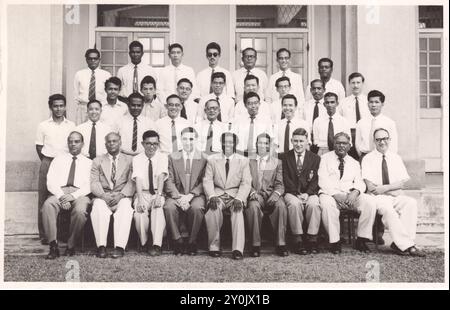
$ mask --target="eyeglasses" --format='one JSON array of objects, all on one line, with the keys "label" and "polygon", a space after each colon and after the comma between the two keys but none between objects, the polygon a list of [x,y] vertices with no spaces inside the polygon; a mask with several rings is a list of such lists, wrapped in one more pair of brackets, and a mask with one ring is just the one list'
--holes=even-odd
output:
[{"label": "eyeglasses", "polygon": [[187,87],[177,87],[182,91],[191,91],[192,89],[193,88]]},{"label": "eyeglasses", "polygon": [[390,140],[390,137],[384,137],[382,138],[376,138],[375,140],[377,143],[386,142]]},{"label": "eyeglasses", "polygon": [[168,103],[167,106],[173,108],[173,107],[177,107],[177,108],[182,106],[183,105],[179,104]]},{"label": "eyeglasses", "polygon": [[208,58],[212,57],[216,57],[220,54],[215,52],[213,53],[207,53],[207,57],[210,57]]},{"label": "eyeglasses", "polygon": [[207,108],[206,109],[206,110],[211,111],[216,111],[220,109],[220,107],[209,107]]},{"label": "eyeglasses", "polygon": [[349,142],[335,142],[336,145],[344,146],[349,145]]},{"label": "eyeglasses", "polygon": [[159,142],[153,143],[148,142],[144,142],[145,145],[148,146],[153,147],[157,147],[159,144]]},{"label": "eyeglasses", "polygon": [[256,58],[256,55],[244,55],[243,58],[250,59]]}]

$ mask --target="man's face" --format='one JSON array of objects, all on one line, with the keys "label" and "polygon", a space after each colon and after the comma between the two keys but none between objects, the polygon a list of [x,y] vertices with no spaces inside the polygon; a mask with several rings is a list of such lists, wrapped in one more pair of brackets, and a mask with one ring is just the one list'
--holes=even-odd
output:
[{"label": "man's face", "polygon": [[114,100],[116,100],[118,97],[120,90],[119,86],[112,83],[108,83],[106,88],[105,89],[107,95],[107,99]]},{"label": "man's face", "polygon": [[280,81],[278,84],[277,88],[277,92],[280,94],[280,98],[284,97],[285,95],[289,94],[290,90],[291,90],[291,86],[289,81]]},{"label": "man's face", "polygon": [[116,134],[110,134],[106,136],[105,141],[105,146],[109,154],[113,155],[117,155],[119,153],[121,146],[121,141],[120,137]]},{"label": "man's face", "polygon": [[183,56],[183,51],[178,47],[173,47],[169,53],[169,59],[170,57],[172,64],[175,66],[179,66],[177,65],[181,64]]},{"label": "man's face", "polygon": [[378,116],[381,112],[384,105],[383,101],[382,103],[380,97],[370,97],[368,101],[368,107],[370,112],[372,116]]},{"label": "man's face", "polygon": [[356,77],[352,79],[351,79],[349,83],[350,85],[351,90],[353,95],[357,95],[361,94],[363,86],[363,84],[362,77]]},{"label": "man's face", "polygon": [[98,54],[96,52],[92,52],[88,54],[86,58],[86,62],[89,68],[89,69],[94,70],[98,67],[100,62],[100,58]]},{"label": "man's face", "polygon": [[233,136],[231,135],[226,135],[224,141],[224,154],[227,156],[229,156],[233,154],[234,149],[234,145]]},{"label": "man's face", "polygon": [[149,157],[153,157],[153,156],[156,152],[158,149],[159,145],[159,141],[158,137],[149,137],[142,141],[142,145],[145,151],[146,156]]},{"label": "man's face", "polygon": [[295,111],[297,108],[295,104],[295,100],[290,98],[289,98],[282,101],[282,110],[286,118],[290,120],[291,119],[294,117],[295,113]]},{"label": "man's face", "polygon": [[257,153],[262,157],[269,153],[270,149],[270,140],[266,137],[260,137],[257,142]]},{"label": "man's face", "polygon": [[208,61],[210,67],[215,67],[217,66],[221,55],[217,49],[211,48],[212,49],[208,49],[206,54]]},{"label": "man's face", "polygon": [[192,92],[192,88],[190,84],[186,82],[181,82],[177,87],[177,91],[178,95],[183,101],[187,101]]},{"label": "man's face", "polygon": [[335,152],[338,156],[342,158],[345,157],[348,152],[350,148],[350,142],[346,137],[341,135],[334,141],[334,148]]},{"label": "man's face", "polygon": [[244,92],[246,93],[253,92],[257,93],[259,90],[259,86],[256,79],[252,79],[250,80],[246,80],[244,84]]},{"label": "man's face", "polygon": [[257,57],[255,51],[251,50],[247,50],[243,55],[242,59],[245,69],[246,69],[250,70],[254,68],[256,63]]},{"label": "man's face", "polygon": [[143,109],[143,101],[139,98],[132,98],[128,105],[130,115],[133,117],[138,117],[141,113]]},{"label": "man's face", "polygon": [[390,139],[389,135],[386,131],[382,130],[378,130],[375,134],[374,137],[374,141],[376,149],[381,153],[384,154],[388,151],[390,144]]},{"label": "man's face", "polygon": [[225,84],[225,80],[224,82],[223,78],[214,78],[212,82],[212,85],[213,91],[216,96],[220,96],[222,94]]},{"label": "man's face", "polygon": [[183,150],[189,153],[190,153],[194,151],[194,148],[197,142],[197,139],[195,133],[189,132],[184,132],[181,138],[182,140],[182,142]]},{"label": "man's face", "polygon": [[220,108],[219,104],[215,101],[208,101],[208,102],[205,106],[205,113],[209,121],[215,121],[217,118],[220,112]]},{"label": "man's face", "polygon": [[324,105],[327,111],[328,116],[332,116],[336,113],[336,109],[338,105],[338,103],[335,97],[333,96],[329,96],[324,98]]},{"label": "man's face", "polygon": [[256,116],[258,113],[260,105],[260,100],[255,96],[256,97],[252,97],[248,98],[245,104],[246,107],[249,115],[252,116]]},{"label": "man's face", "polygon": [[84,144],[82,141],[82,138],[80,134],[76,133],[72,133],[68,138],[68,148],[71,155],[75,156],[79,155]]},{"label": "man's face", "polygon": [[319,65],[318,71],[321,78],[322,79],[326,79],[330,78],[332,73],[333,69],[330,62],[324,61],[322,61]]},{"label": "man's face", "polygon": [[311,86],[310,91],[314,99],[319,101],[320,100],[322,99],[325,92],[325,88],[324,88],[322,83],[320,82],[316,82],[312,83],[312,88]]},{"label": "man's face", "polygon": [[98,122],[99,121],[102,110],[102,108],[100,104],[96,102],[94,102],[90,104],[87,110],[87,114],[90,121],[94,122]]},{"label": "man's face", "polygon": [[182,105],[180,100],[177,98],[171,98],[167,101],[166,105],[168,116],[173,119],[177,117],[179,117],[178,116],[182,109]]},{"label": "man's face", "polygon": [[290,57],[288,52],[284,51],[283,51],[279,53],[277,60],[280,70],[285,71],[289,68],[290,62]]},{"label": "man's face", "polygon": [[129,55],[132,63],[136,65],[140,63],[143,56],[143,53],[142,49],[138,46],[133,46],[129,51]]},{"label": "man's face", "polygon": [[144,97],[145,101],[151,101],[154,97],[155,93],[156,95],[156,90],[153,84],[149,83],[147,84],[143,84],[141,91]]},{"label": "man's face", "polygon": [[308,144],[308,140],[306,136],[302,135],[293,135],[293,136],[291,139],[292,144],[293,144],[294,151],[301,154],[305,151]]},{"label": "man's face", "polygon": [[58,118],[64,117],[66,109],[66,105],[63,100],[54,100],[52,103],[51,107],[52,115],[53,117]]}]

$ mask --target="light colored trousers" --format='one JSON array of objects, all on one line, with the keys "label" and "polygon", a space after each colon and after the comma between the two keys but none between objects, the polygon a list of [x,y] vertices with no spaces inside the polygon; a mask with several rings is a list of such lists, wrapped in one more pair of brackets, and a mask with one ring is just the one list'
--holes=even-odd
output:
[{"label": "light colored trousers", "polygon": [[410,197],[402,195],[398,196],[379,195],[374,196],[376,203],[378,213],[382,216],[382,222],[388,229],[392,239],[399,249],[403,251],[414,245],[414,241],[416,233],[417,217],[417,204],[416,200]]},{"label": "light colored trousers", "polygon": [[299,196],[288,193],[284,196],[288,212],[288,219],[292,233],[295,237],[297,242],[301,242],[301,237],[304,233],[302,224],[306,218],[307,230],[307,234],[314,236],[317,235],[320,227],[321,217],[321,211],[320,207],[319,198],[317,195],[313,195],[309,196],[305,204],[303,204],[299,197]]},{"label": "light colored trousers", "polygon": [[[360,214],[358,222],[357,232],[357,236],[366,239],[372,240],[372,230],[375,219],[377,209],[375,199],[371,196],[363,193],[358,196],[354,206]],[[322,211],[322,220],[325,228],[329,236],[329,243],[337,243],[340,239],[340,222],[339,218],[340,212],[335,199],[331,196],[322,193],[319,198]]]},{"label": "light colored trousers", "polygon": [[[150,204],[156,197],[156,195],[153,195],[147,192],[143,192],[144,203],[147,208],[145,211],[140,213],[136,212],[134,213],[134,217],[136,229],[140,239],[141,245],[145,245],[147,243],[149,226],[150,225],[152,236],[153,244],[161,247],[165,229],[166,225],[166,222],[164,214],[163,207],[156,208],[152,208],[149,213]],[[134,202],[135,209],[136,209],[137,199],[136,196]]]},{"label": "light colored trousers", "polygon": [[208,209],[205,215],[205,219],[208,235],[208,243],[210,251],[220,251],[220,232],[223,222],[223,212],[227,212],[231,213],[232,246],[232,251],[237,250],[243,253],[244,246],[245,242],[245,229],[244,222],[243,209],[237,212],[231,211],[229,209],[234,198],[226,194],[219,197],[223,201],[225,205],[224,210],[218,208],[214,210]]},{"label": "light colored trousers", "polygon": [[128,242],[133,212],[131,205],[131,198],[122,198],[117,205],[117,209],[114,213],[110,210],[106,203],[103,199],[97,198],[93,200],[93,203],[91,217],[92,224],[97,246],[98,247],[107,245],[107,237],[111,214],[113,214],[114,220],[114,246],[117,247],[125,248]]}]

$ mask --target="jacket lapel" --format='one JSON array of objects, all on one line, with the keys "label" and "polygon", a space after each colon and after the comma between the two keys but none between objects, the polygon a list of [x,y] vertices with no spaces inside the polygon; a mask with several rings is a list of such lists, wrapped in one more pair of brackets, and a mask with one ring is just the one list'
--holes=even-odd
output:
[{"label": "jacket lapel", "polygon": [[116,174],[115,179],[116,179],[116,183],[117,185],[117,180],[119,180],[124,172],[125,169],[127,165],[126,162],[125,155],[121,154],[120,154],[118,158],[118,166],[116,170]]},{"label": "jacket lapel", "polygon": [[195,181],[196,181],[199,175],[201,168],[201,159],[202,161],[201,153],[197,151],[195,151],[192,164],[191,165],[191,175],[190,180],[191,188],[194,184],[195,186]]},{"label": "jacket lapel", "polygon": [[255,188],[258,190],[261,185],[259,183],[259,177],[257,164],[257,160],[255,159],[250,159],[249,164],[252,177],[252,182]]},{"label": "jacket lapel", "polygon": [[110,187],[111,173],[111,165],[110,160],[108,155],[104,155],[101,162],[101,166],[107,182],[108,186],[109,187]]},{"label": "jacket lapel", "polygon": [[186,186],[185,181],[186,183],[185,177],[185,173],[184,160],[182,156],[178,152],[176,157],[173,162],[174,162],[175,170],[177,171],[178,175],[179,178],[183,186],[184,189]]}]

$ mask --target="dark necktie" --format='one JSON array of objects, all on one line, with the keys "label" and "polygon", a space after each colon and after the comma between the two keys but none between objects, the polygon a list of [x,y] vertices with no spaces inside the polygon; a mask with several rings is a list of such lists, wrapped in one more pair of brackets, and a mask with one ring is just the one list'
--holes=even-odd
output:
[{"label": "dark necktie", "polygon": [[95,129],[96,122],[92,122],[92,126],[90,139],[89,148],[89,155],[90,159],[94,159],[96,156],[96,127]]},{"label": "dark necktie", "polygon": [[138,133],[137,124],[137,117],[134,117],[133,128],[132,145],[132,150],[134,153],[137,149],[137,131]]},{"label": "dark necktie", "polygon": [[285,131],[284,142],[284,153],[288,153],[289,151],[289,144],[290,126],[290,120],[287,120]]},{"label": "dark necktie", "polygon": [[229,165],[229,160],[227,157],[225,165],[226,177],[227,178],[228,178],[229,168],[230,168]]},{"label": "dark necktie", "polygon": [[[191,168],[191,161],[189,157],[188,157],[187,157],[185,165],[185,171],[186,183],[185,192],[184,192],[186,195],[189,194],[190,190],[190,186]],[[187,155],[189,156],[189,154]]]},{"label": "dark necktie", "polygon": [[180,116],[185,119],[187,120],[186,108],[185,107],[185,102],[182,102],[182,109],[180,113]]},{"label": "dark necktie", "polygon": [[329,117],[328,132],[327,140],[328,146],[328,148],[331,152],[334,148],[334,128],[332,120],[332,117]]},{"label": "dark necktie", "polygon": [[303,166],[301,158],[301,154],[297,154],[297,164],[296,166],[297,170],[297,174],[299,177],[302,171]]},{"label": "dark necktie", "polygon": [[[217,120],[220,121],[222,121],[221,117],[221,113],[220,111],[217,117]],[[216,99],[218,103],[220,109],[220,103],[219,98],[220,97],[216,96]]]},{"label": "dark necktie", "polygon": [[340,179],[341,179],[344,173],[344,159],[339,157],[338,158],[340,163],[339,164],[338,168],[340,172]]},{"label": "dark necktie", "polygon": [[246,75],[246,76],[251,75],[251,72],[248,68]]},{"label": "dark necktie", "polygon": [[358,98],[359,97],[355,96],[355,100],[356,116],[356,122],[357,122],[361,119],[360,110]]},{"label": "dark necktie", "polygon": [[176,152],[178,151],[177,136],[176,131],[175,122],[176,121],[172,120],[171,128],[172,140],[172,152]]},{"label": "dark necktie", "polygon": [[254,121],[255,117],[254,116],[250,116],[250,122],[248,140],[247,149],[248,153],[248,157],[250,157],[251,152],[252,153],[254,145],[253,146],[254,132]]},{"label": "dark necktie", "polygon": [[152,195],[156,194],[155,193],[153,181],[153,171],[152,162],[150,158],[149,159],[148,171],[149,185],[149,193]]},{"label": "dark necktie", "polygon": [[212,153],[212,149],[213,133],[213,123],[211,120],[209,127],[207,135],[207,140],[206,144],[205,153],[210,154]]},{"label": "dark necktie", "polygon": [[213,93],[212,81],[212,77],[214,73],[214,69],[212,69],[211,74],[210,80],[210,84],[209,93]]},{"label": "dark necktie", "polygon": [[[314,120],[319,116],[319,109],[318,107],[319,101],[315,101],[315,105],[314,107],[313,114],[312,125],[314,124]],[[312,144],[315,144],[314,139],[313,133],[311,131],[311,140]]]},{"label": "dark necktie", "polygon": [[74,156],[71,158],[73,159],[71,164],[68,177],[67,184],[66,186],[74,186],[75,171],[76,167],[76,162],[77,158],[78,157]]},{"label": "dark necktie", "polygon": [[389,178],[389,174],[387,164],[385,157],[385,155],[383,155],[382,158],[382,184],[385,185],[390,184]]},{"label": "dark necktie", "polygon": [[113,188],[115,187],[116,183],[115,177],[116,175],[116,156],[112,156],[112,161],[111,176],[111,180],[113,184]]},{"label": "dark necktie", "polygon": [[89,86],[88,100],[91,101],[96,99],[95,88],[96,81],[95,78],[95,72],[93,69],[92,71]]},{"label": "dark necktie", "polygon": [[133,92],[136,93],[138,92],[138,74],[137,65],[134,66],[133,83]]}]

